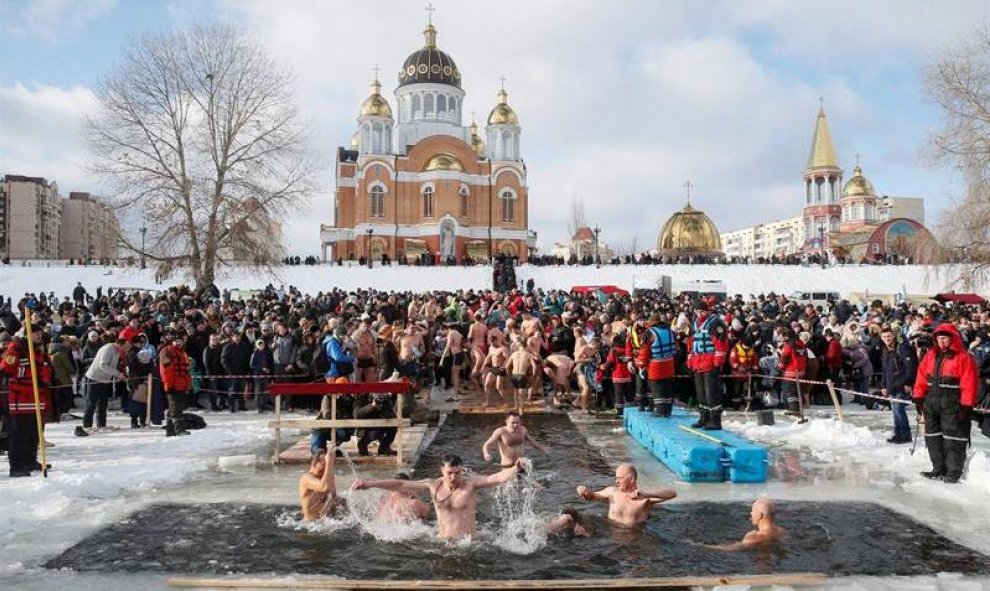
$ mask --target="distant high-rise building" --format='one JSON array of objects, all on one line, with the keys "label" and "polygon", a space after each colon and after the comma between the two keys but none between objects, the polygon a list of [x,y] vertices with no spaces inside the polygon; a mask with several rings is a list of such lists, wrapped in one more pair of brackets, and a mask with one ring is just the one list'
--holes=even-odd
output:
[{"label": "distant high-rise building", "polygon": [[106,259],[116,259],[118,255],[118,241],[120,234],[119,223],[110,207],[85,192],[70,192],[69,199],[62,201],[62,217],[60,233],[60,258],[88,261],[98,261]]},{"label": "distant high-rise building", "polygon": [[14,175],[5,175],[0,183],[0,257],[11,259],[54,259],[59,257],[60,228],[62,212],[61,203],[57,185],[54,181],[50,182],[43,178]]}]

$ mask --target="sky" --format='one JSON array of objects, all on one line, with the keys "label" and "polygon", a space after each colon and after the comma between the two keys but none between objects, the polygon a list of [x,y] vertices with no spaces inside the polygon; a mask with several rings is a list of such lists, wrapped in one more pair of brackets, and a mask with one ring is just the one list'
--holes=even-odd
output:
[{"label": "sky", "polygon": [[[924,71],[939,55],[990,24],[990,3],[983,0],[879,0],[863,1],[745,0],[705,1],[640,0],[433,0],[439,47],[457,62],[466,96],[465,113],[475,112],[482,126],[495,102],[501,75],[522,127],[521,153],[528,169],[530,222],[544,251],[567,237],[570,203],[583,200],[589,224],[601,226],[601,240],[615,247],[653,248],[662,223],[685,204],[685,181],[690,179],[692,205],[705,211],[722,231],[799,215],[803,201],[802,179],[820,100],[824,103],[840,164],[849,179],[858,153],[864,172],[881,195],[924,197],[930,225],[962,195],[963,184],[954,170],[932,166],[926,154],[927,140],[941,116],[924,92]],[[396,72],[406,56],[421,46],[428,13],[420,0],[0,0],[0,173],[42,176],[57,181],[60,191],[100,191],[99,179],[88,176],[80,119],[99,108],[93,89],[130,43],[143,33],[214,23],[235,24],[251,34],[296,75],[294,94],[325,166],[317,179],[319,192],[284,222],[284,239],[289,253],[319,254],[319,224],[331,222],[335,149],[348,144],[376,66],[381,67],[383,92],[395,109]]]}]

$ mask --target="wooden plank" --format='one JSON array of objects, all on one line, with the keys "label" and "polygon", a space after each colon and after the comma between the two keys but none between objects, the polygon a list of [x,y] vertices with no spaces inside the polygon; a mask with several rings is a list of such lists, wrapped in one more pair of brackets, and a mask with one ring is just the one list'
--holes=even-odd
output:
[{"label": "wooden plank", "polygon": [[515,590],[519,589],[570,590],[677,588],[699,586],[736,585],[766,586],[775,585],[818,585],[828,581],[828,576],[822,573],[783,573],[767,575],[746,575],[613,579],[531,580],[413,580],[404,581],[384,580],[361,580],[301,578],[244,578],[240,579],[220,578],[170,578],[167,583],[172,587],[261,588],[333,589],[399,591],[415,589],[419,590],[482,589]]},{"label": "wooden plank", "polygon": [[280,426],[284,429],[293,428],[306,429],[341,428],[356,428],[399,427],[405,428],[411,426],[411,419],[343,419],[334,421],[318,419],[286,419],[278,423],[271,421],[268,426],[274,428]]},{"label": "wooden plank", "polygon": [[292,396],[331,395],[333,396],[344,395],[381,393],[396,394],[405,393],[410,390],[410,383],[403,381],[398,382],[375,382],[331,384],[323,382],[307,383],[297,383],[277,382],[270,385],[268,393]]}]

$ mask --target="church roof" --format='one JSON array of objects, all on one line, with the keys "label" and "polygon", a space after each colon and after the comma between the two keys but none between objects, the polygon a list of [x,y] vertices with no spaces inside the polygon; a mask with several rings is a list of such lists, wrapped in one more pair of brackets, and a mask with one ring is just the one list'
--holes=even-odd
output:
[{"label": "church roof", "polygon": [[830,133],[824,108],[821,106],[818,114],[807,165],[807,169],[828,168],[838,168],[836,154]]},{"label": "church roof", "polygon": [[681,211],[674,213],[664,225],[659,236],[657,248],[663,255],[692,254],[720,255],[722,250],[719,232],[716,226],[704,212],[694,209],[689,202]]},{"label": "church roof", "polygon": [[577,230],[571,240],[579,241],[583,240],[594,241],[594,233],[589,227],[585,226],[577,229]]},{"label": "church roof", "polygon": [[450,56],[436,47],[436,30],[431,23],[424,31],[426,42],[424,46],[407,57],[398,75],[399,87],[411,84],[420,83],[434,83],[445,84],[461,88],[461,75],[456,65]]}]

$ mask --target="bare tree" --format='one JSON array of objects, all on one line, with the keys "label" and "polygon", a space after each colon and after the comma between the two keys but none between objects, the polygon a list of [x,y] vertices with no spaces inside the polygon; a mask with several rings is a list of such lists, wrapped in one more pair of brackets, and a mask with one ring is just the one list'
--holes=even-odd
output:
[{"label": "bare tree", "polygon": [[973,39],[945,52],[929,66],[926,79],[927,93],[943,112],[941,126],[931,135],[930,148],[934,161],[939,164],[951,166],[961,172],[966,185],[966,193],[947,214],[940,224],[939,235],[941,246],[922,245],[929,255],[943,262],[964,261],[957,282],[969,290],[986,281],[990,272],[990,30],[985,29],[978,32]]},{"label": "bare tree", "polygon": [[568,239],[574,236],[578,229],[587,226],[586,212],[583,198],[579,195],[575,194],[572,198],[569,211],[568,224]]},{"label": "bare tree", "polygon": [[142,217],[147,225],[146,247],[122,233],[122,246],[159,263],[159,269],[188,268],[199,287],[212,285],[219,267],[232,263],[238,253],[251,252],[255,263],[270,265],[277,261],[281,246],[260,220],[275,220],[305,202],[312,193],[316,161],[309,149],[309,138],[290,93],[293,75],[270,58],[261,46],[234,27],[214,26],[177,32],[147,34],[125,50],[120,61],[101,82],[98,92],[101,111],[83,123],[93,156],[92,168],[111,188],[116,207],[125,215]]}]

